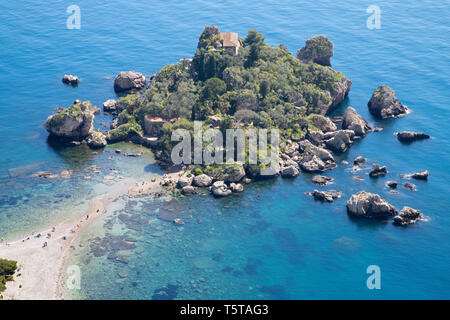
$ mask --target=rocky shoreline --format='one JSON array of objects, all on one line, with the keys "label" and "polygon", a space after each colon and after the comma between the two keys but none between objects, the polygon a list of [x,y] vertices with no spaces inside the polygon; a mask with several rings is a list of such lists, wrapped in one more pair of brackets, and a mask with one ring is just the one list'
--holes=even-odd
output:
[{"label": "rocky shoreline", "polygon": [[[351,81],[342,75],[333,80],[334,84],[329,88],[327,102],[319,100],[315,106],[319,112],[307,115],[303,136],[283,139],[280,145],[279,159],[271,175],[261,176],[261,168],[253,165],[238,164],[215,166],[183,166],[183,174],[177,179],[163,179],[162,186],[188,196],[198,193],[198,189],[207,188],[215,197],[224,197],[244,191],[244,185],[254,180],[280,177],[287,178],[295,178],[301,173],[321,173],[338,167],[334,155],[347,152],[355,140],[364,138],[369,132],[379,131],[378,128],[372,129],[364,118],[351,106],[346,109],[342,118],[330,118],[327,114],[344,100],[350,91]],[[70,106],[49,117],[45,123],[45,127],[52,137],[63,143],[70,145],[86,144],[93,149],[104,148],[107,144],[119,141],[130,141],[152,148],[162,168],[167,168],[173,165],[169,156],[169,150],[161,149],[161,131],[167,123],[176,123],[177,119],[169,121],[152,115],[144,114],[144,123],[140,124],[135,114],[140,116],[139,108],[143,108],[141,98],[153,89],[158,90],[158,84],[165,76],[165,68],[147,80],[144,75],[134,71],[120,72],[114,80],[114,91],[129,94],[117,100],[111,99],[104,102],[103,107],[104,112],[116,115],[108,132],[95,131],[93,127],[94,115],[101,111],[87,101],[82,102],[77,100]],[[335,75],[336,71],[332,70],[330,59],[333,55],[333,44],[326,36],[316,36],[306,41],[305,46],[298,51],[297,58],[301,66],[307,68],[315,66],[325,73]],[[375,117],[381,119],[395,118],[407,114],[408,108],[399,101],[394,90],[384,84],[375,89],[368,103],[369,112]],[[388,210],[386,215],[383,210],[390,207],[375,195],[366,195],[362,191],[352,196],[347,205],[348,213],[358,217],[370,218],[394,216],[397,211],[393,209]],[[199,52],[210,45],[216,48],[221,35],[217,26],[206,27],[200,39],[195,59],[182,59],[177,66],[191,71],[194,80],[201,75],[195,74],[196,60]],[[340,190],[321,191],[315,190],[310,193],[315,199],[330,202],[341,196]],[[410,142],[429,138],[427,134],[414,132],[399,132],[396,137],[402,142]],[[384,175],[388,172],[386,166],[374,164],[369,176],[372,178]],[[252,48],[260,35],[251,30],[245,40],[241,39],[241,43]],[[210,127],[221,126],[224,122],[223,117],[214,115],[208,117]],[[323,176],[317,176],[312,181],[322,187],[332,181]],[[424,180],[428,179],[428,171],[403,177]],[[365,163],[366,159],[359,157],[354,160],[355,168]],[[397,186],[397,181],[387,182],[388,187],[394,190]],[[405,187],[414,190],[414,186],[406,182]],[[361,202],[365,203],[363,207],[359,207]],[[215,80],[218,86],[220,80]]]}]

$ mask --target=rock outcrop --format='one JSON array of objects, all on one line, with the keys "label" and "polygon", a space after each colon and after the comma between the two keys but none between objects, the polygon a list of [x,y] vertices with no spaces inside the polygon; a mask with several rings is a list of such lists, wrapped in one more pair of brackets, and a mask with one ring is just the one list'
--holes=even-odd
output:
[{"label": "rock outcrop", "polygon": [[397,214],[397,210],[390,204],[384,200],[377,194],[370,193],[365,191],[361,191],[351,196],[346,205],[348,214],[356,217],[369,218],[383,218],[392,217]]},{"label": "rock outcrop", "polygon": [[146,79],[144,75],[140,73],[133,71],[122,72],[118,73],[120,74],[115,78],[114,85],[114,89],[116,92],[120,92],[132,90],[138,90],[144,88],[146,84]]},{"label": "rock outcrop", "polygon": [[334,158],[330,151],[313,145],[308,140],[304,140],[299,143],[299,151],[302,152],[299,158],[298,163],[301,169],[306,172],[321,172],[335,168],[337,166],[335,162]]},{"label": "rock outcrop", "polygon": [[399,102],[393,89],[385,85],[382,85],[376,88],[368,104],[369,110],[375,117],[382,119],[392,118],[400,116],[406,114],[408,109],[403,105]]},{"label": "rock outcrop", "polygon": [[312,192],[307,192],[306,194],[314,197],[315,200],[320,201],[332,202],[336,199],[340,198],[342,194],[342,192],[337,190],[321,191],[315,190]]},{"label": "rock outcrop", "polygon": [[337,130],[337,126],[327,117],[322,115],[317,115],[316,114],[309,116],[308,119],[314,127],[318,128],[320,130],[324,133],[328,132],[335,131]]},{"label": "rock outcrop", "polygon": [[76,86],[82,81],[77,77],[72,75],[64,75],[62,79],[62,82],[69,85]]},{"label": "rock outcrop", "polygon": [[50,135],[57,138],[63,142],[74,141],[80,141],[86,138],[93,130],[94,113],[96,113],[98,108],[94,106],[88,101],[82,102],[78,100],[73,105],[53,115],[49,116],[44,124],[44,126]]},{"label": "rock outcrop", "polygon": [[361,137],[365,136],[367,132],[371,129],[368,124],[366,120],[362,118],[363,117],[359,115],[354,108],[350,107],[349,106],[346,110],[343,121],[342,126],[343,130],[344,129],[354,130],[355,136],[359,136]]},{"label": "rock outcrop", "polygon": [[421,219],[423,219],[423,215],[421,214],[419,210],[414,209],[410,207],[405,206],[399,213],[398,215],[393,218],[393,224],[397,226],[406,226],[415,223]]},{"label": "rock outcrop", "polygon": [[94,149],[99,149],[105,147],[107,144],[106,137],[104,133],[97,131],[95,131],[91,133],[86,140],[87,145],[91,148]]},{"label": "rock outcrop", "polygon": [[411,174],[403,175],[402,174],[402,178],[410,178],[418,180],[427,180],[429,175],[429,174],[428,170],[424,170],[426,171]]},{"label": "rock outcrop", "polygon": [[185,188],[183,187],[190,186],[192,184],[193,180],[193,176],[189,173],[184,173],[179,179],[177,183],[180,188]]},{"label": "rock outcrop", "polygon": [[386,166],[379,167],[381,166],[378,164],[373,164],[371,172],[369,174],[370,177],[376,177],[378,176],[387,174],[387,170]]},{"label": "rock outcrop", "polygon": [[334,45],[327,37],[323,35],[318,35],[320,36],[315,36],[307,40],[304,47],[299,50],[297,54],[297,58],[306,63],[314,62],[324,66],[331,66],[330,59],[333,55],[333,49]]},{"label": "rock outcrop", "polygon": [[399,141],[407,143],[419,140],[429,139],[431,137],[430,136],[422,132],[414,132],[405,131],[397,133],[397,138]]}]

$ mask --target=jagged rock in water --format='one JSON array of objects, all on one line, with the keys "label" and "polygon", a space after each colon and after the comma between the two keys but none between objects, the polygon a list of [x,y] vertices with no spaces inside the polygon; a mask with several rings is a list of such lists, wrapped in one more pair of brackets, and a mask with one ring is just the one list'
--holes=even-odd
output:
[{"label": "jagged rock in water", "polygon": [[86,140],[87,143],[89,147],[93,149],[97,149],[105,147],[107,144],[106,137],[103,133],[98,131],[95,131],[91,133]]},{"label": "jagged rock in water", "polygon": [[348,214],[358,217],[369,218],[381,218],[392,217],[397,214],[397,210],[390,204],[384,200],[377,194],[370,193],[365,191],[361,191],[351,196],[346,205]]},{"label": "jagged rock in water", "polygon": [[382,85],[376,88],[368,104],[369,110],[374,116],[383,119],[392,118],[400,116],[406,114],[408,109],[403,105],[399,101],[396,96],[395,91],[386,85]]},{"label": "jagged rock in water", "polygon": [[371,129],[368,125],[367,121],[360,116],[353,107],[348,107],[346,110],[343,121],[342,128],[345,129],[353,130],[355,134],[355,136],[361,136],[359,137],[365,136],[367,132]]},{"label": "jagged rock in water", "polygon": [[333,155],[328,150],[315,146],[308,141],[304,140],[299,143],[299,148],[302,153],[299,161],[299,165],[302,170],[308,172],[322,172],[331,169],[335,168],[337,166],[334,159]]},{"label": "jagged rock in water", "polygon": [[331,66],[330,59],[333,55],[333,49],[334,45],[326,36],[322,35],[318,35],[311,38],[306,41],[305,46],[298,51],[297,56],[302,62],[307,63],[313,62],[325,66]]},{"label": "jagged rock in water", "polygon": [[133,71],[127,71],[125,72],[123,71],[119,73],[119,75],[115,78],[114,85],[114,91],[119,92],[133,90],[138,90],[144,88],[146,84],[146,79],[144,75],[140,73]]},{"label": "jagged rock in water", "polygon": [[385,186],[393,189],[397,188],[398,182],[396,181],[387,181],[385,185],[387,185]]},{"label": "jagged rock in water", "polygon": [[342,192],[337,190],[321,191],[315,190],[312,192],[306,192],[307,195],[313,196],[315,200],[322,201],[332,202],[336,199],[341,197],[342,193]]},{"label": "jagged rock in water", "polygon": [[354,159],[353,163],[358,166],[365,163],[366,162],[366,158],[362,157],[363,156],[358,156],[358,157]]},{"label": "jagged rock in water", "polygon": [[62,79],[62,82],[69,85],[76,86],[82,81],[77,77],[72,75],[64,75]]},{"label": "jagged rock in water", "polygon": [[410,174],[406,175],[402,175],[403,178],[410,178],[418,180],[427,180],[429,175],[429,174],[428,170],[424,170],[426,171]]},{"label": "jagged rock in water", "polygon": [[212,183],[213,179],[207,175],[205,174],[200,174],[202,175],[195,176],[193,179],[193,185],[197,186],[198,187],[209,187]]},{"label": "jagged rock in water", "polygon": [[334,179],[326,176],[319,175],[315,175],[312,179],[312,182],[317,185],[322,186],[328,185],[334,181]]},{"label": "jagged rock in water", "polygon": [[373,166],[371,172],[369,174],[370,177],[376,177],[378,176],[387,174],[387,170],[386,166],[380,167],[380,165],[378,164],[373,164]]},{"label": "jagged rock in water", "polygon": [[399,141],[407,143],[419,140],[429,139],[431,137],[430,136],[422,132],[414,132],[404,131],[396,134]]},{"label": "jagged rock in water", "polygon": [[423,216],[420,212],[419,210],[414,209],[410,207],[405,206],[399,213],[398,215],[393,218],[393,224],[397,226],[405,226],[416,223],[418,221],[423,218]]}]

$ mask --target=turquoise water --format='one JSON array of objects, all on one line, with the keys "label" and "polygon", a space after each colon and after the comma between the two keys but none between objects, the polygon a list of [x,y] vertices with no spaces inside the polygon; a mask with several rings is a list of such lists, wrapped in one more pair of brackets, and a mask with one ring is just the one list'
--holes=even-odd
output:
[{"label": "turquoise water", "polygon": [[[30,1],[0,2],[0,138],[0,233],[3,238],[29,232],[83,210],[87,199],[104,189],[98,187],[112,167],[120,169],[122,176],[160,173],[149,157],[139,160],[122,157],[108,160],[109,153],[94,154],[82,148],[58,150],[48,145],[42,123],[59,106],[67,106],[75,99],[89,100],[97,105],[114,96],[113,76],[123,70],[135,70],[150,75],[165,65],[193,55],[198,37],[205,25],[216,24],[223,30],[245,34],[248,29],[257,28],[273,46],[283,42],[294,53],[312,35],[325,34],[336,44],[332,65],[353,81],[350,97],[336,113],[341,113],[347,104],[353,106],[371,123],[384,128],[382,132],[370,134],[338,159],[350,161],[360,155],[388,167],[389,175],[375,180],[368,179],[367,171],[354,172],[344,164],[326,174],[337,180],[329,187],[343,190],[343,197],[332,204],[317,203],[303,193],[315,188],[307,174],[292,180],[277,179],[247,186],[243,195],[219,200],[203,195],[166,202],[149,198],[126,204],[124,209],[93,225],[80,240],[83,245],[72,259],[82,267],[82,290],[66,292],[67,297],[90,298],[273,298],[277,299],[334,298],[431,298],[444,299],[450,296],[448,212],[449,146],[448,142],[450,50],[449,3],[382,1],[376,3],[381,9],[381,30],[369,30],[366,25],[368,1],[261,1],[256,3],[237,1],[144,1],[132,3],[121,1],[76,1],[81,10],[81,30],[66,30],[67,3],[52,0],[40,5]],[[396,228],[389,223],[351,220],[346,214],[345,203],[352,193],[363,189],[378,193],[398,208],[407,205],[421,210],[428,219],[408,228]],[[375,121],[368,112],[366,105],[374,88],[383,83],[390,85],[413,113],[397,120]],[[134,238],[136,247],[119,253],[128,259],[128,264],[114,262],[105,255],[95,257],[88,246],[97,235],[109,243],[115,239]],[[429,182],[416,181],[417,193],[399,187],[399,195],[390,194],[383,183],[390,179],[400,180],[400,174],[426,170],[430,171]],[[74,169],[72,179],[50,182],[26,178],[30,173],[43,169],[58,172],[64,169]],[[393,133],[402,130],[426,131],[433,139],[408,145],[399,144]],[[381,270],[381,290],[367,290],[366,267],[377,264]],[[79,76],[83,82],[76,88],[65,86],[59,81],[65,72]],[[94,165],[103,168],[98,178],[84,180],[84,171]],[[168,221],[176,213],[187,223],[177,226]],[[98,115],[95,126],[107,125],[110,118]],[[141,227],[129,222],[127,217],[139,219]],[[364,181],[352,180],[356,174],[365,177]]]}]

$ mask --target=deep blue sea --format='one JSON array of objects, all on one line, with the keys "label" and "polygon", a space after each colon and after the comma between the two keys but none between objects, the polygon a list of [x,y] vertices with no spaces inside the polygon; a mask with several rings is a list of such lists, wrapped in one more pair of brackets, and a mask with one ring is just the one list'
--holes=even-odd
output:
[{"label": "deep blue sea", "polygon": [[[450,1],[368,1],[354,0],[322,1],[172,1],[97,1],[77,0],[73,2],[49,0],[43,1],[0,1],[0,208],[0,238],[14,238],[78,215],[86,209],[89,199],[109,188],[104,177],[114,168],[124,177],[142,177],[161,173],[150,155],[137,159],[113,156],[115,145],[96,155],[86,148],[55,149],[48,144],[42,122],[60,106],[68,106],[76,99],[88,100],[99,106],[107,99],[114,98],[113,80],[118,71],[135,70],[150,76],[165,65],[193,55],[199,36],[205,25],[217,24],[221,30],[238,32],[243,37],[249,29],[258,29],[271,45],[285,44],[294,55],[312,35],[325,34],[334,42],[333,68],[344,73],[353,83],[349,97],[336,113],[341,113],[350,104],[372,124],[384,128],[383,132],[371,133],[340,157],[339,167],[325,174],[336,179],[329,188],[343,190],[343,197],[331,204],[317,202],[303,193],[314,189],[310,175],[301,175],[295,180],[278,179],[248,185],[244,194],[219,200],[203,195],[169,201],[144,198],[124,204],[123,209],[92,225],[81,238],[72,262],[82,269],[81,290],[65,290],[66,298],[97,299],[149,299],[162,297],[180,299],[450,299],[450,186],[450,149],[448,120],[450,116]],[[345,204],[351,194],[361,190],[376,192],[399,209],[406,205],[421,210],[428,219],[408,228],[394,227],[391,223],[353,220],[347,216]],[[368,113],[367,104],[374,89],[383,83],[393,87],[399,99],[413,112],[396,120],[377,121]],[[114,262],[105,255],[94,257],[88,245],[95,236],[109,240],[126,236],[137,240],[135,249],[120,252],[129,264]],[[387,177],[370,180],[367,169],[355,173],[343,160],[352,161],[358,154],[368,158],[368,166],[374,163],[388,166]],[[403,130],[423,131],[431,135],[432,139],[405,145],[398,142],[393,133]],[[28,175],[39,170],[58,172],[64,169],[75,170],[71,179],[50,181],[30,179]],[[428,182],[415,181],[417,192],[405,189],[400,174],[426,170],[431,173]],[[67,7],[73,3],[81,8],[81,29],[66,29]],[[381,290],[369,290],[366,285],[369,265],[378,265],[381,271]],[[371,29],[366,26],[368,6],[374,4],[381,8],[381,29]],[[66,73],[79,76],[83,82],[76,88],[63,85],[60,78]],[[390,179],[401,181],[397,194],[390,194],[383,184]],[[96,127],[109,126],[110,117],[96,116]],[[90,179],[86,177],[92,165],[100,167],[101,174]],[[178,227],[168,220],[181,216],[187,223]],[[353,180],[356,175],[364,177],[364,181]],[[123,144],[121,148],[137,148]],[[124,216],[133,218],[131,224]]]}]

